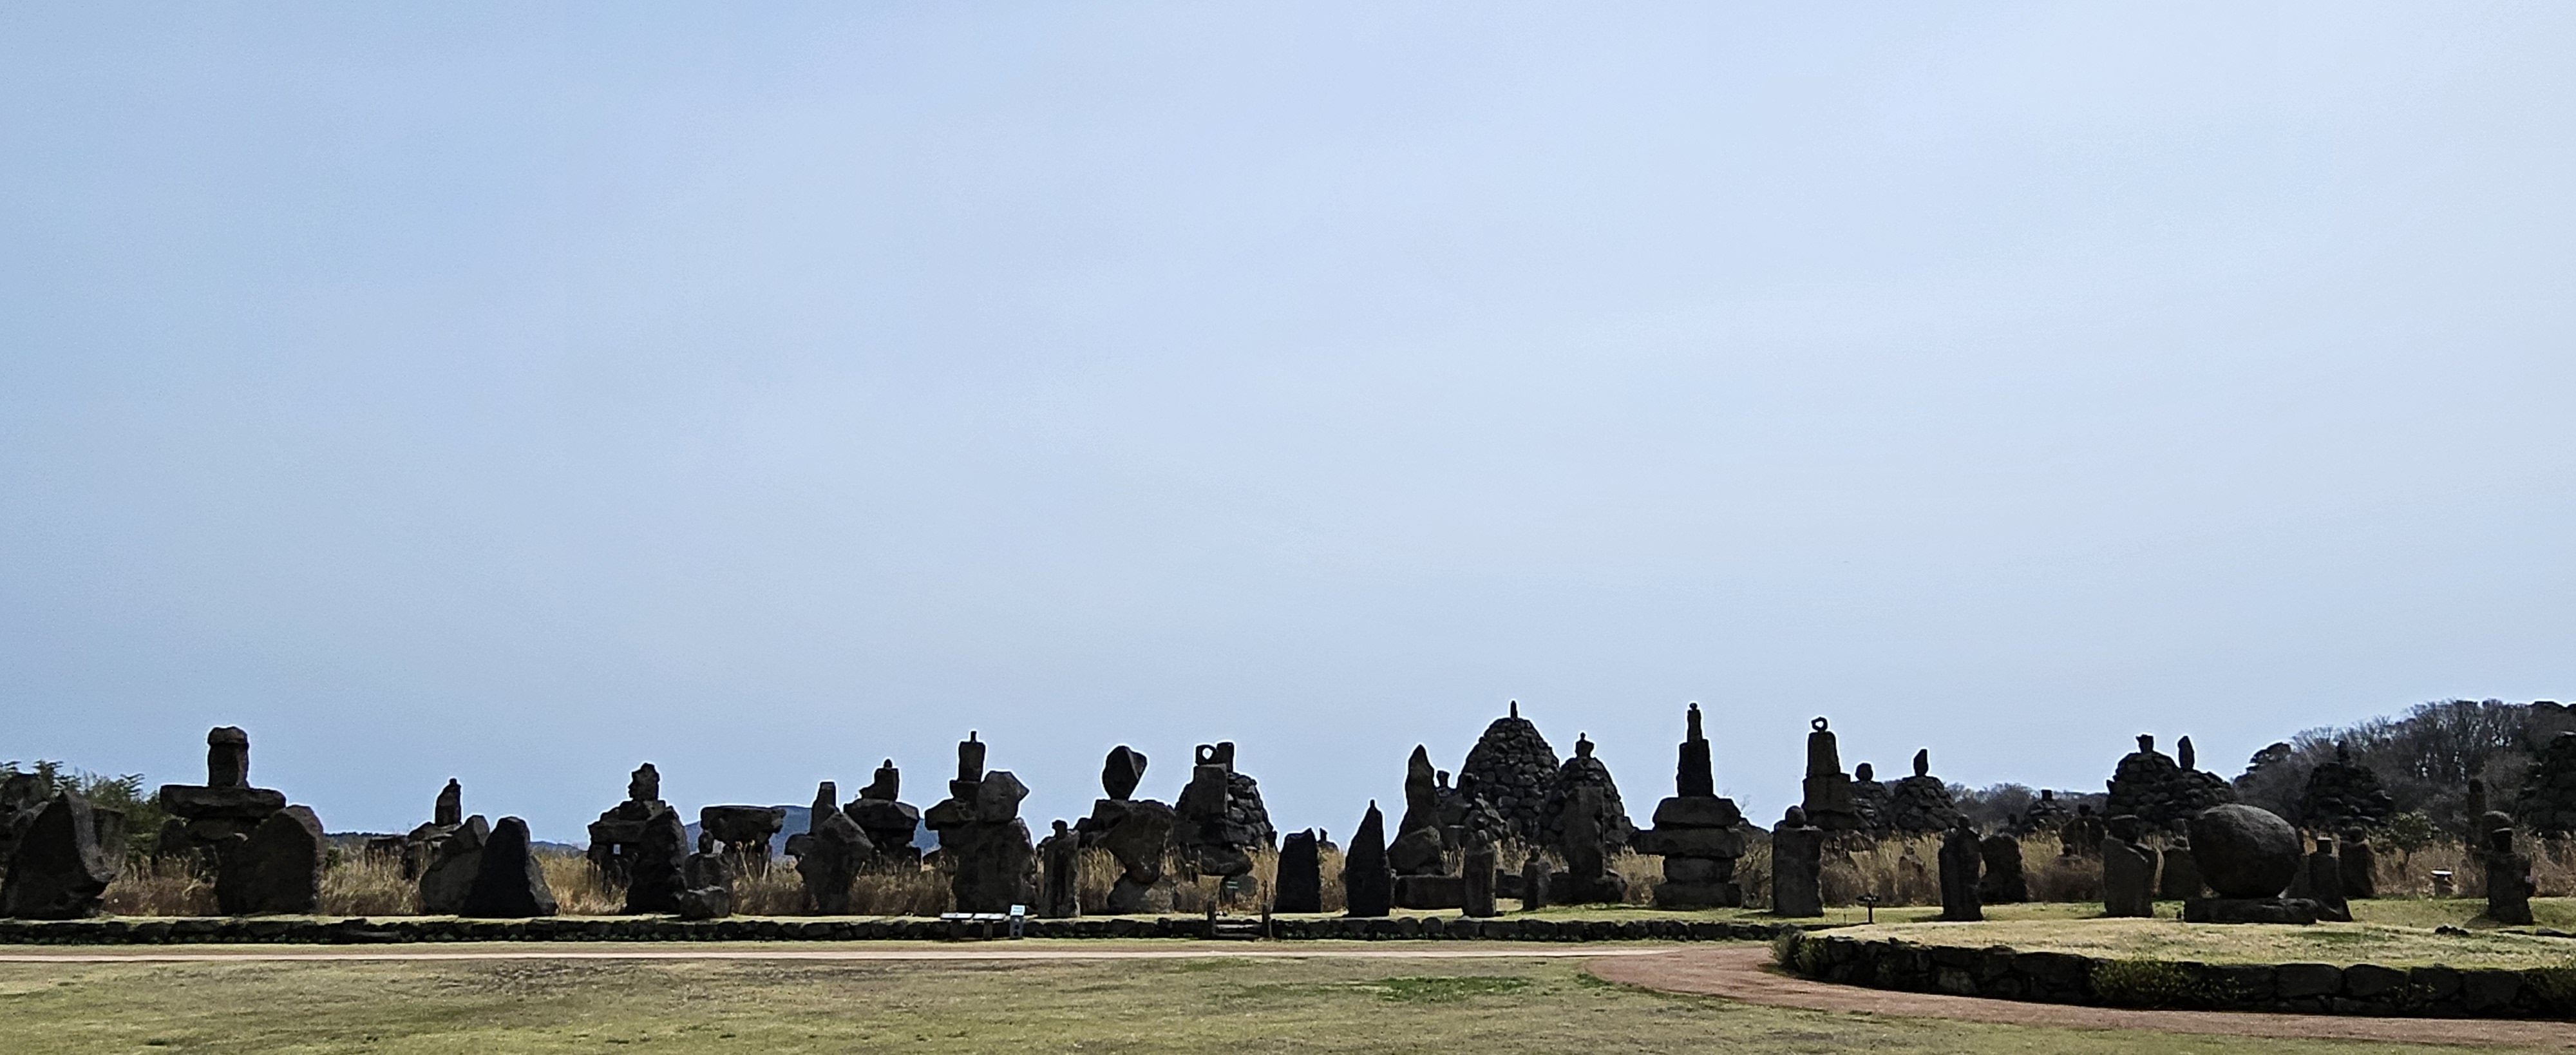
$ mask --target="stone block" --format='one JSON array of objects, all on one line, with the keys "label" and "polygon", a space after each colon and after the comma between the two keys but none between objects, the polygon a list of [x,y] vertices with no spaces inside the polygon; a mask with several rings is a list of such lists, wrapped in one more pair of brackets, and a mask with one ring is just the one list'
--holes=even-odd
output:
[{"label": "stone block", "polygon": [[1396,876],[1394,883],[1393,900],[1394,907],[1414,909],[1452,909],[1463,908],[1465,903],[1465,882],[1463,877],[1436,875]]},{"label": "stone block", "polygon": [[1676,796],[1662,799],[1654,813],[1653,825],[1658,828],[1736,828],[1744,821],[1740,810],[1732,800],[1713,796]]}]

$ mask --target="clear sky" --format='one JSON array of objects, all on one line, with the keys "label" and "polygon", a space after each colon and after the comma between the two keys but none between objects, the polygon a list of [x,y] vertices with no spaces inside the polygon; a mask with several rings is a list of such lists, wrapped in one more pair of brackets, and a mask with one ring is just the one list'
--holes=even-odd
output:
[{"label": "clear sky", "polygon": [[1147,794],[1176,794],[1193,742],[1232,738],[1282,826],[1350,830],[1368,798],[1399,801],[1404,756],[1422,742],[1449,768],[1512,698],[1564,750],[1589,731],[1638,813],[1668,793],[1684,702],[1708,708],[1721,788],[1766,823],[1794,798],[1807,718],[1832,715],[1847,759],[1898,772],[1918,746],[1948,780],[2097,788],[2136,733],[2187,734],[2227,774],[2272,739],[2437,698],[2576,696],[2576,280],[2576,5],[2548,4],[1410,5],[1351,4],[486,5],[0,5],[0,755],[196,782],[209,725],[248,727],[256,780],[315,806],[332,829],[407,829],[455,775],[471,808],[570,841],[649,758],[674,804],[799,803],[894,756],[914,802],[934,802],[968,728],[1032,787],[1032,824],[1085,811],[1111,745],[1148,751]]}]

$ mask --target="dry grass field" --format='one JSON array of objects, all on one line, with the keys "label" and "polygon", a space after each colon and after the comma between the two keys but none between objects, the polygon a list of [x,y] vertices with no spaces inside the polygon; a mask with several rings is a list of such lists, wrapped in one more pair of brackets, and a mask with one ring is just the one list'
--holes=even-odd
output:
[{"label": "dry grass field", "polygon": [[1853,1051],[1900,1055],[2013,1052],[2053,1055],[2174,1055],[2259,1050],[2287,1055],[2456,1051],[2460,1049],[2038,1028],[1779,1009],[1617,987],[1582,974],[1579,962],[1501,958],[1421,961],[1211,959],[1134,962],[671,962],[575,961],[93,964],[0,964],[0,1050],[22,1055],[158,1052],[360,1052],[398,1055],[587,1052],[1480,1052],[1724,1052],[1752,1055]]}]

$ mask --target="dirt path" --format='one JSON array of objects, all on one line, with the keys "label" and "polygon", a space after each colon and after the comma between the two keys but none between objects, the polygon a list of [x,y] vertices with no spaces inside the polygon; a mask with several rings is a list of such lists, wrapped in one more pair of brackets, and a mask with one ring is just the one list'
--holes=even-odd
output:
[{"label": "dirt path", "polygon": [[1165,960],[1218,957],[1425,960],[1557,958],[1612,958],[1663,954],[1672,948],[1504,943],[1410,947],[1301,943],[1292,945],[1221,942],[1158,942],[1153,948],[1094,948],[997,942],[988,945],[895,947],[864,945],[819,949],[701,949],[685,947],[548,947],[543,945],[449,950],[391,949],[364,950],[329,947],[289,950],[268,946],[172,950],[147,946],[113,951],[15,952],[0,954],[0,963],[53,963],[314,961],[643,960],[961,961]]},{"label": "dirt path", "polygon": [[1911,1017],[1932,1017],[2016,1025],[2282,1038],[2337,1039],[2428,1044],[2519,1046],[2576,1050],[2576,1026],[2563,1022],[2378,1018],[2225,1012],[2127,1010],[1890,991],[1810,981],[1770,971],[1770,950],[1762,945],[1683,949],[1661,955],[1602,958],[1587,968],[1603,980],[1667,991],[1707,995],[1779,1007]]}]

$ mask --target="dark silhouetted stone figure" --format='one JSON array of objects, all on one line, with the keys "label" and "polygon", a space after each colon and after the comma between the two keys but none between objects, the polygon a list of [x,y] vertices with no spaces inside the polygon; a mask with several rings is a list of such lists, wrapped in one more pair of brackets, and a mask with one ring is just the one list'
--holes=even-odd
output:
[{"label": "dark silhouetted stone figure", "polygon": [[1700,709],[1694,703],[1687,708],[1685,737],[1679,748],[1675,796],[1662,800],[1655,811],[1653,828],[1636,836],[1639,851],[1663,856],[1664,881],[1654,888],[1655,905],[1665,908],[1739,907],[1743,902],[1742,891],[1733,874],[1743,850],[1742,815],[1734,801],[1714,795],[1709,743],[1705,737]]},{"label": "dark silhouetted stone figure", "polygon": [[1543,808],[1543,845],[1555,850],[1561,857],[1576,852],[1565,829],[1572,815],[1566,805],[1579,788],[1590,788],[1595,794],[1590,838],[1609,848],[1626,847],[1636,833],[1614,779],[1604,762],[1594,755],[1595,745],[1579,732],[1572,757],[1563,762],[1549,788]]},{"label": "dark silhouetted stone figure", "polygon": [[2020,827],[2016,834],[2026,834],[2038,832],[2058,833],[2070,818],[2071,812],[2064,801],[2057,799],[2054,789],[2041,789],[2037,800],[2033,801],[2023,816]]},{"label": "dark silhouetted stone figure", "polygon": [[18,831],[4,884],[0,882],[0,915],[17,918],[51,920],[83,918],[97,914],[105,889],[117,877],[124,857],[123,814],[94,806],[77,792],[61,790],[33,810],[20,811],[25,827]]},{"label": "dark silhouetted stone figure", "polygon": [[2184,901],[2203,897],[2203,886],[2197,864],[2186,839],[2175,839],[2161,852],[2161,866],[2159,882],[2159,896],[2161,900]]},{"label": "dark silhouetted stone figure", "polygon": [[2332,835],[2320,833],[2306,861],[2309,897],[2318,904],[2319,919],[2339,922],[2351,922],[2348,904],[2342,892],[2342,867]]},{"label": "dark silhouetted stone figure", "polygon": [[660,777],[655,766],[647,761],[631,773],[627,799],[601,814],[588,828],[588,857],[605,880],[612,884],[626,884],[631,869],[632,855],[646,825],[660,813],[672,809],[660,796]]},{"label": "dark silhouetted stone figure", "polygon": [[324,827],[309,808],[289,805],[260,823],[241,844],[223,854],[216,885],[218,908],[229,915],[268,914],[313,914],[318,908],[322,875],[328,858]]},{"label": "dark silhouetted stone figure", "polygon": [[1811,723],[1803,788],[1802,812],[1811,825],[1829,831],[1857,830],[1862,826],[1853,799],[1850,777],[1842,771],[1836,738],[1825,717],[1817,717]]},{"label": "dark silhouetted stone figure", "polygon": [[472,918],[508,919],[553,916],[559,908],[535,857],[526,821],[514,816],[506,816],[494,826],[483,852],[479,868],[460,915]]},{"label": "dark silhouetted stone figure", "polygon": [[810,911],[822,915],[846,915],[850,910],[852,883],[864,864],[875,857],[874,848],[858,825],[832,805],[829,797],[820,815],[823,819],[798,846],[797,866]]},{"label": "dark silhouetted stone figure", "polygon": [[208,733],[208,783],[202,786],[164,785],[158,790],[158,803],[171,819],[163,826],[156,852],[161,855],[193,857],[199,869],[219,873],[223,856],[240,846],[258,825],[288,805],[283,792],[249,786],[249,751],[247,734],[237,727],[217,727]]},{"label": "dark silhouetted stone figure", "polygon": [[684,920],[704,920],[727,917],[732,913],[734,873],[729,854],[718,853],[713,835],[702,831],[699,836],[696,851],[684,858],[682,889],[676,900],[677,915]]},{"label": "dark silhouetted stone figure", "polygon": [[1077,917],[1080,913],[1078,877],[1080,849],[1079,838],[1063,820],[1055,820],[1051,835],[1038,844],[1037,851],[1041,864],[1041,875],[1034,912],[1041,918],[1060,919]]},{"label": "dark silhouetted stone figure", "polygon": [[2394,810],[2392,796],[2383,788],[2375,771],[2353,761],[2347,744],[2338,743],[2333,760],[2317,764],[2311,769],[2297,806],[2297,822],[2313,830],[2331,832],[2354,826],[2379,827]]},{"label": "dark silhouetted stone figure", "polygon": [[2500,812],[2491,812],[2481,816],[2486,841],[2480,859],[2485,875],[2489,918],[2500,925],[2527,926],[2534,922],[2529,901],[2537,892],[2531,876],[2532,860],[2515,848],[2515,832],[2508,817]]},{"label": "dark silhouetted stone figure", "polygon": [[2196,771],[2196,752],[2190,736],[2186,735],[2179,738],[2177,744],[2177,761],[2180,768],[2189,771]]},{"label": "dark silhouetted stone figure", "polygon": [[1319,913],[1323,911],[1320,850],[1316,833],[1310,829],[1284,836],[1277,864],[1273,911],[1280,913]]},{"label": "dark silhouetted stone figure", "polygon": [[2121,815],[2111,819],[2106,826],[2109,833],[2099,850],[2102,862],[2105,915],[2115,917],[2152,917],[2156,885],[2157,855],[2141,842],[2143,822],[2135,816]]},{"label": "dark silhouetted stone figure", "polygon": [[1945,834],[1938,857],[1943,909],[1940,918],[1947,921],[1973,922],[1983,919],[1980,883],[1982,868],[1982,849],[1979,837],[1963,815],[1954,819],[1951,829]]},{"label": "dark silhouetted stone figure", "polygon": [[625,911],[630,914],[679,914],[681,896],[688,888],[685,871],[690,849],[686,828],[676,810],[665,808],[650,818],[641,829],[629,860],[630,880],[626,892]]},{"label": "dark silhouetted stone figure", "polygon": [[[482,851],[490,836],[490,826],[482,815],[476,814],[467,818],[431,848],[419,875],[418,888],[422,911],[431,915],[454,915],[461,912],[480,867]],[[634,912],[632,896],[630,891],[628,911]]]},{"label": "dark silhouetted stone figure", "polygon": [[1113,915],[1172,911],[1175,895],[1174,884],[1165,874],[1166,854],[1180,820],[1175,808],[1157,801],[1129,799],[1147,768],[1146,756],[1122,745],[1110,752],[1103,769],[1103,790],[1109,797],[1095,801],[1092,813],[1073,827],[1084,845],[1106,849],[1119,863],[1121,871],[1110,890],[1106,908]]},{"label": "dark silhouetted stone figure", "polygon": [[1466,917],[1481,918],[1496,916],[1496,851],[1491,840],[1480,832],[1471,837],[1463,855],[1462,874],[1462,911]]},{"label": "dark silhouetted stone figure", "polygon": [[1387,862],[1383,815],[1372,799],[1345,855],[1343,873],[1347,915],[1354,917],[1385,917],[1392,908],[1393,873]]},{"label": "dark silhouetted stone figure", "polygon": [[2191,854],[2202,882],[2216,896],[2191,899],[2184,904],[2187,922],[2230,923],[2315,923],[2317,906],[2313,901],[2280,896],[2302,868],[2302,840],[2290,823],[2263,809],[2240,804],[2224,804],[2201,811],[2188,822]]},{"label": "dark silhouetted stone figure", "polygon": [[1858,818],[1858,829],[1880,834],[1889,834],[1888,821],[1892,804],[1892,798],[1887,785],[1877,780],[1873,765],[1868,762],[1861,762],[1854,767],[1850,783],[1855,814]]},{"label": "dark silhouetted stone figure", "polygon": [[1199,874],[1231,877],[1249,874],[1253,866],[1249,851],[1270,846],[1276,840],[1255,781],[1236,770],[1236,747],[1231,741],[1197,746],[1191,780],[1173,807],[1176,819],[1174,844],[1188,856]]},{"label": "dark silhouetted stone figure", "polygon": [[1521,903],[1523,911],[1536,911],[1550,904],[1549,889],[1552,873],[1546,860],[1537,849],[1533,848],[1526,855],[1522,868],[1522,892]]},{"label": "dark silhouetted stone figure", "polygon": [[449,826],[461,824],[463,820],[461,800],[461,784],[452,777],[435,799],[433,825]]},{"label": "dark silhouetted stone figure", "polygon": [[1625,901],[1625,881],[1608,867],[1608,854],[1618,845],[1603,828],[1601,819],[1605,812],[1597,787],[1581,786],[1564,803],[1561,822],[1562,841],[1558,850],[1567,862],[1567,871],[1551,877],[1550,895],[1563,904],[1616,904]]},{"label": "dark silhouetted stone figure", "polygon": [[919,861],[919,851],[915,844],[915,835],[921,820],[921,811],[914,806],[900,801],[900,772],[889,758],[875,770],[873,781],[861,790],[859,798],[847,804],[843,810],[867,835],[880,861],[889,864],[909,864]]},{"label": "dark silhouetted stone figure", "polygon": [[1789,807],[1781,823],[1772,831],[1772,915],[1792,918],[1821,916],[1823,912],[1821,893],[1821,859],[1824,831],[1811,825],[1802,807]]},{"label": "dark silhouetted stone figure", "polygon": [[2092,856],[2098,854],[2101,842],[2108,836],[2102,817],[2095,815],[2090,805],[2078,806],[2075,816],[2068,819],[2060,829],[2061,856]]},{"label": "dark silhouetted stone figure", "polygon": [[1422,909],[1462,908],[1465,894],[1463,878],[1446,874],[1445,842],[1440,817],[1441,784],[1424,747],[1418,744],[1408,760],[1405,784],[1406,808],[1399,822],[1397,834],[1387,851],[1388,864],[1396,875],[1392,894],[1394,907]]},{"label": "dark silhouetted stone figure", "polygon": [[2371,899],[2376,897],[2375,852],[2361,829],[2349,829],[2341,834],[2337,854],[2341,868],[2341,888],[2345,899]]},{"label": "dark silhouetted stone figure", "polygon": [[1913,774],[1895,782],[1879,822],[1885,831],[1914,834],[1946,832],[1959,815],[1944,782],[1929,773],[1928,749],[1918,750],[1912,760]]},{"label": "dark silhouetted stone figure", "polygon": [[1979,897],[1981,904],[2015,904],[2027,902],[2029,897],[2020,842],[2007,832],[1999,832],[1979,840],[1982,869],[1979,884]]},{"label": "dark silhouetted stone figure", "polygon": [[1034,901],[1037,866],[1035,850],[1025,823],[1018,816],[1019,805],[1029,791],[1009,770],[983,771],[986,747],[971,731],[968,740],[959,743],[959,778],[950,783],[950,797],[924,812],[924,823],[939,836],[941,848],[955,867],[951,879],[952,898],[958,911],[996,913]]}]

